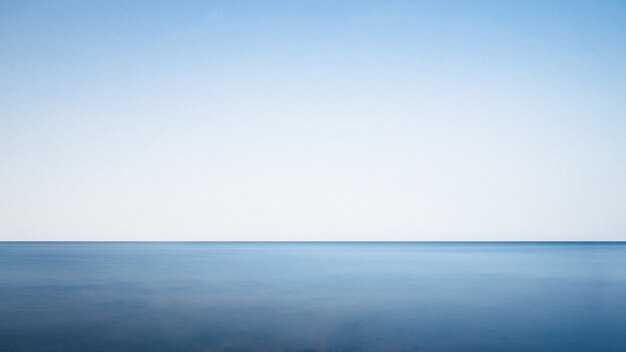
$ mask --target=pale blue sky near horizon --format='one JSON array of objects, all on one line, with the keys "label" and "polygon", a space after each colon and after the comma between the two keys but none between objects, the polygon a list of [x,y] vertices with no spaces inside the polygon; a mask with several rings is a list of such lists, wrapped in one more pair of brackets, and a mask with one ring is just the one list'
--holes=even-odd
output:
[{"label": "pale blue sky near horizon", "polygon": [[12,1],[0,0],[0,240],[626,240],[626,1]]}]

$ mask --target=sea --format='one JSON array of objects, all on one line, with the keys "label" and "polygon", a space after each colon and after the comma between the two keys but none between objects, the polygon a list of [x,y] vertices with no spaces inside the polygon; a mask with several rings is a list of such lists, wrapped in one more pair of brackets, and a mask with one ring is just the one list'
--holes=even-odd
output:
[{"label": "sea", "polygon": [[199,242],[0,242],[0,351],[337,351],[414,351],[427,352],[454,351],[469,352],[502,351],[626,352],[626,242]]}]

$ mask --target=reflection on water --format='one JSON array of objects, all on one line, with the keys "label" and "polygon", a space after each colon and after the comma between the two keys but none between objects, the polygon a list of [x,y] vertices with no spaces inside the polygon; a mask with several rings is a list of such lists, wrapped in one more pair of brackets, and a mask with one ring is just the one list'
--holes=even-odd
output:
[{"label": "reflection on water", "polygon": [[626,244],[590,243],[513,244],[421,243],[101,243],[0,243],[0,351],[482,351],[626,351]]}]

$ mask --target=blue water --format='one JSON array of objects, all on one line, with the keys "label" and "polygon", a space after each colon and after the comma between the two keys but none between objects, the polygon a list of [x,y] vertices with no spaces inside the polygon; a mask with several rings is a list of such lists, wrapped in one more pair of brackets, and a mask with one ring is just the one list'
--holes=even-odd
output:
[{"label": "blue water", "polygon": [[612,243],[261,243],[0,243],[0,351],[470,351],[626,351],[626,243]]}]

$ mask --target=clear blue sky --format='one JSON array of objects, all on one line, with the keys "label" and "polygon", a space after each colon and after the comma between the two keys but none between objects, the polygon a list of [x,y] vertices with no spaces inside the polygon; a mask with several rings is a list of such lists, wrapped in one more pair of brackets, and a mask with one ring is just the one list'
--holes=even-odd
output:
[{"label": "clear blue sky", "polygon": [[0,11],[0,239],[147,240],[626,240],[626,1],[44,1],[1,1]]}]

